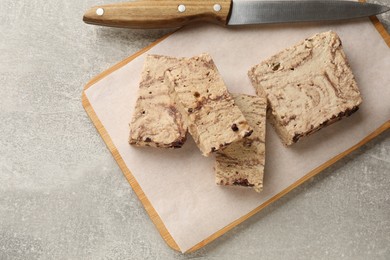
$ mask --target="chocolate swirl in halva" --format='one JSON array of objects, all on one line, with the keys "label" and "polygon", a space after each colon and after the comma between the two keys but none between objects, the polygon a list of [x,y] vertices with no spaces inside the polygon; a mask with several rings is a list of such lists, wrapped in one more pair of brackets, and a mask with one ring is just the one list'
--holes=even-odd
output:
[{"label": "chocolate swirl in halva", "polygon": [[255,191],[260,192],[263,187],[263,179],[265,159],[265,140],[266,118],[266,108],[267,102],[265,96],[253,96],[242,94],[232,94],[236,105],[242,112],[253,130],[253,132],[250,136],[231,144],[222,150],[216,153],[215,174],[216,183],[220,185],[234,185],[252,187]]},{"label": "chocolate swirl in halva", "polygon": [[202,54],[198,56],[184,60],[178,65],[170,69],[166,73],[166,78],[171,84],[171,93],[175,98],[177,108],[182,114],[189,131],[195,142],[205,157],[227,146],[232,143],[250,135],[253,131],[242,113],[236,106],[232,97],[228,91],[220,74],[210,55],[206,54]]},{"label": "chocolate swirl in halva", "polygon": [[355,79],[344,52],[340,38],[335,32],[330,31],[315,35],[275,55],[255,66],[248,73],[250,79],[258,94],[266,94],[268,101],[268,113],[270,121],[285,145],[290,145],[297,142],[303,137],[311,134],[326,126],[354,113],[362,102],[362,98]]},{"label": "chocolate swirl in halva", "polygon": [[147,55],[145,61],[139,86],[138,97],[130,125],[130,132],[129,143],[138,146],[148,146],[166,148],[180,148],[184,143],[186,139],[187,128],[183,120],[181,115],[177,109],[174,101],[170,95],[169,85],[164,82],[165,79],[164,74],[167,69],[179,63],[181,59],[158,55]]}]

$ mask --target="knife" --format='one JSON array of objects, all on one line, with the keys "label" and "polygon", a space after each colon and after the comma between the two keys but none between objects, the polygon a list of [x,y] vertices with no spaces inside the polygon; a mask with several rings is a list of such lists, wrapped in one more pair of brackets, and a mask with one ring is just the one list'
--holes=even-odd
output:
[{"label": "knife", "polygon": [[153,28],[170,28],[181,27],[194,22],[209,22],[225,26],[236,25],[278,23],[336,20],[341,20],[365,17],[374,15],[389,11],[389,7],[376,4],[348,1],[326,0],[272,1],[254,0],[139,0],[131,2],[111,4],[93,7],[84,14],[83,20],[85,23],[106,26],[117,27],[150,29]]}]

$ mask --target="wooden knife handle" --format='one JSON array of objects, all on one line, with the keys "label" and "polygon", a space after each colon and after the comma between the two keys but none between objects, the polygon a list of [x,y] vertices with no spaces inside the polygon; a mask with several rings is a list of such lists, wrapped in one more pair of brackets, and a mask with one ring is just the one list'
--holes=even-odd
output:
[{"label": "wooden knife handle", "polygon": [[226,25],[230,10],[232,0],[178,0],[174,1],[164,0],[139,0],[133,2],[121,3],[98,6],[92,8],[85,13],[83,19],[85,23],[114,27],[137,28],[171,28],[180,27],[196,21],[203,21]]}]

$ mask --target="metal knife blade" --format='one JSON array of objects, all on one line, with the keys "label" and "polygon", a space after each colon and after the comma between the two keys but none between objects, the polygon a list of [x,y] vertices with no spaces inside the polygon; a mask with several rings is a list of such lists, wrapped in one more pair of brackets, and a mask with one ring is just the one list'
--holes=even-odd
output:
[{"label": "metal knife blade", "polygon": [[358,18],[376,15],[390,10],[390,8],[382,5],[367,3],[363,3],[348,1],[321,0],[317,1],[261,1],[239,0],[232,0],[232,6],[231,15],[227,25],[259,24],[270,23],[297,22],[314,21],[339,20]]},{"label": "metal knife blade", "polygon": [[299,22],[312,21],[339,20],[357,18],[374,15],[389,11],[389,7],[376,4],[339,0],[297,0],[289,1],[283,0],[279,1],[255,0],[139,0],[130,2],[110,4],[91,8],[85,13],[83,18],[84,22],[91,24],[116,27],[137,28],[169,28],[180,27],[197,21],[210,22],[225,26],[235,25],[274,23]]}]

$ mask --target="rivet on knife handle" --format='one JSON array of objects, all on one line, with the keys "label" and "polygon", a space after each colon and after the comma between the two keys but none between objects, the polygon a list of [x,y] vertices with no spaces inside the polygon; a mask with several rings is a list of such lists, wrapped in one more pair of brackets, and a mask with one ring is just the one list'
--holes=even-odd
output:
[{"label": "rivet on knife handle", "polygon": [[115,27],[140,28],[170,28],[183,26],[193,22],[203,21],[226,25],[231,6],[231,0],[180,0],[172,1],[150,0],[140,0],[132,2],[112,4],[93,7],[85,13],[83,19],[85,23]]}]

